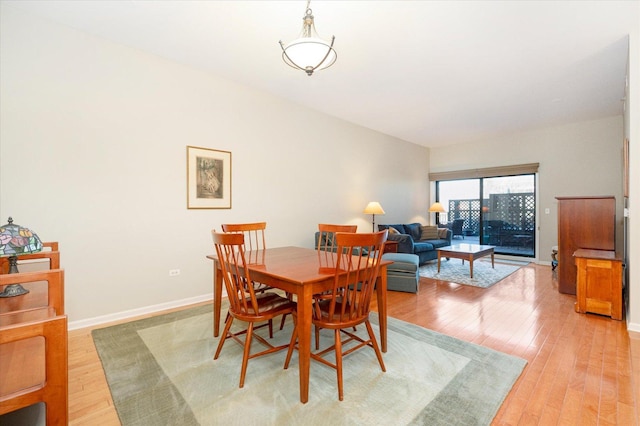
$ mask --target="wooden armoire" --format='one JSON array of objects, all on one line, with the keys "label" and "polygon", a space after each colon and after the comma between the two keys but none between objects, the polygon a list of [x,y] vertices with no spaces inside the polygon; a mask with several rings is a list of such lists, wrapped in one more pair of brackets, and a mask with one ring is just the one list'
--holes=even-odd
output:
[{"label": "wooden armoire", "polygon": [[576,250],[581,249],[607,250],[615,251],[615,216],[616,212],[615,197],[611,196],[588,196],[584,197],[555,197],[558,201],[558,260],[557,275],[559,292],[569,294],[576,294],[577,269],[573,255]]}]

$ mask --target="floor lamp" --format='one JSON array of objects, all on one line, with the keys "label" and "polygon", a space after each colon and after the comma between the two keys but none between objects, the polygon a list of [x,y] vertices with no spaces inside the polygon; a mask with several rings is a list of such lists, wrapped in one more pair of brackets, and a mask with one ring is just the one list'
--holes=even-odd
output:
[{"label": "floor lamp", "polygon": [[432,213],[436,213],[436,225],[439,221],[438,220],[438,214],[440,213],[444,213],[445,211],[444,207],[438,202],[434,202],[429,209],[429,212]]},{"label": "floor lamp", "polygon": [[381,215],[385,214],[385,213],[382,207],[379,202],[369,202],[367,206],[365,208],[363,212],[363,213],[372,215],[372,232],[375,232],[375,216],[376,214]]}]

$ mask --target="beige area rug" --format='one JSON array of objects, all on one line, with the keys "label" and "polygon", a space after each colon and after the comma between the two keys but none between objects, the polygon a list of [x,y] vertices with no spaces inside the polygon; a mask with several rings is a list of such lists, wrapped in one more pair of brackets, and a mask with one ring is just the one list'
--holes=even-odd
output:
[{"label": "beige area rug", "polygon": [[[218,361],[212,359],[218,340],[212,337],[212,313],[209,305],[92,331],[93,336],[122,425],[247,425],[488,425],[526,364],[524,360],[452,338],[393,318],[389,318],[388,352],[383,354],[387,372],[381,372],[373,350],[359,350],[344,359],[344,401],[338,401],[336,375],[334,370],[312,361],[309,402],[303,405],[299,400],[298,358],[295,352],[289,370],[283,370],[285,351],[250,360],[244,389],[238,388],[242,347],[231,340],[227,341]],[[285,330],[275,332],[274,342],[288,342],[293,322],[288,318]],[[330,333],[322,333],[323,344],[329,341]],[[377,316],[373,314],[374,328],[377,329]]]},{"label": "beige area rug", "polygon": [[424,265],[419,268],[419,276],[444,281],[484,288],[490,287],[518,270],[529,262],[508,262],[496,260],[494,269],[492,268],[490,259],[483,258],[474,261],[474,277],[470,278],[470,270],[468,261],[463,262],[459,259],[455,259],[451,258],[450,260],[441,259],[441,264],[440,273],[437,269],[437,261],[430,262]]}]

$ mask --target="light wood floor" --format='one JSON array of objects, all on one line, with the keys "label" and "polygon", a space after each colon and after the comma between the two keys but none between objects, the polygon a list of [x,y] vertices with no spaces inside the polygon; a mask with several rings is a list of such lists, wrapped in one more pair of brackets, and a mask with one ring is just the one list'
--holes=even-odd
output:
[{"label": "light wood floor", "polygon": [[[388,302],[389,315],[454,337],[526,359],[528,364],[499,411],[493,425],[639,425],[640,373],[640,335],[629,336],[624,322],[597,315],[575,313],[573,307],[575,297],[559,294],[550,266],[531,265],[522,268],[499,284],[487,289],[482,289],[425,279],[421,279],[419,295],[389,291]],[[88,328],[69,332],[69,410],[71,425],[120,425]]]}]

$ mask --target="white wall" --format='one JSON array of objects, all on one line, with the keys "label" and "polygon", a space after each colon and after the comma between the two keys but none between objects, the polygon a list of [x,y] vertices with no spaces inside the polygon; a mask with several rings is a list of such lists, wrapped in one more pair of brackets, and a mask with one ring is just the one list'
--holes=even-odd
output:
[{"label": "white wall", "polygon": [[[206,296],[211,293],[212,269],[205,256],[212,252],[210,230],[225,222],[267,220],[269,246],[295,245],[311,247],[318,222],[358,224],[360,232],[370,232],[370,217],[361,213],[368,201],[379,200],[387,212],[375,222],[427,221],[428,195],[428,150],[336,119],[197,70],[3,7],[0,16],[0,221],[12,216],[17,224],[30,227],[45,241],[59,241],[66,275],[66,305],[71,323]],[[232,210],[187,210],[186,205],[186,145],[232,151]],[[168,277],[168,269],[181,269],[179,277]]]}]

